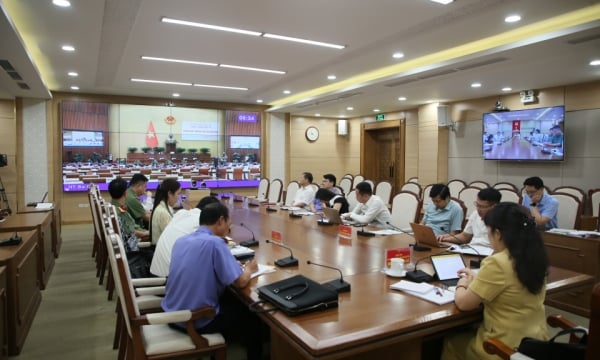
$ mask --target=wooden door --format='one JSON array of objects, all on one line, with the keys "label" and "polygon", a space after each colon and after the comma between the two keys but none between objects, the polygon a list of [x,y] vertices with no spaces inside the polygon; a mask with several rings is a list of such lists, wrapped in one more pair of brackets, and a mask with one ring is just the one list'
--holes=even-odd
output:
[{"label": "wooden door", "polygon": [[361,136],[361,173],[368,179],[372,180],[376,183],[382,181],[388,181],[393,185],[392,193],[395,193],[400,187],[404,181],[404,139],[403,122],[399,121],[388,121],[377,123],[371,123],[363,124],[363,130]]}]

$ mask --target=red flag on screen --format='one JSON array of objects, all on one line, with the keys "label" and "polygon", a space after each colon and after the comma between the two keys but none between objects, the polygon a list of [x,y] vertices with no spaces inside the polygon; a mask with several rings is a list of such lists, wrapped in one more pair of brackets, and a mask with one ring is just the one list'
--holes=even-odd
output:
[{"label": "red flag on screen", "polygon": [[520,127],[521,123],[520,120],[514,120],[512,123],[512,130],[515,131],[520,131]]},{"label": "red flag on screen", "polygon": [[152,121],[150,121],[146,135],[146,145],[153,148],[158,146],[158,140],[155,131]]}]

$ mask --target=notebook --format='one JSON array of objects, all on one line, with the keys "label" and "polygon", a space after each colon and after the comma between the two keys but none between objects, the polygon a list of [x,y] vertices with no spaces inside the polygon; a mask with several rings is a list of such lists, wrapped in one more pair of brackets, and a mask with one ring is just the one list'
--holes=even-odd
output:
[{"label": "notebook", "polygon": [[449,247],[453,245],[452,243],[438,242],[435,234],[432,228],[428,226],[415,223],[410,223],[413,233],[414,237],[418,245],[425,245],[433,247],[444,248]]},{"label": "notebook", "polygon": [[441,283],[450,286],[455,286],[460,278],[457,271],[466,267],[461,255],[459,254],[444,254],[442,255],[431,255],[431,262],[438,277]]},{"label": "notebook", "polygon": [[332,208],[324,207],[322,210],[329,223],[336,224],[353,224],[354,222],[350,220],[342,220],[338,210],[334,208]]}]

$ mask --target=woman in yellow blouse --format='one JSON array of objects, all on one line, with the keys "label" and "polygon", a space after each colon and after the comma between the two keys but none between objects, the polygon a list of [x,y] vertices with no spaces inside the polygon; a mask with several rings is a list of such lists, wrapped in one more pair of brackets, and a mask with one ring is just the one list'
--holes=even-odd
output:
[{"label": "woman in yellow blouse", "polygon": [[466,331],[446,338],[442,360],[459,359],[498,359],[483,350],[483,340],[492,337],[497,338],[511,347],[517,347],[524,336],[547,340],[548,336],[546,327],[544,301],[548,259],[543,241],[535,226],[534,222],[517,203],[500,203],[486,214],[484,221],[488,229],[488,237],[495,253],[483,260],[480,270],[476,273],[467,268],[459,271],[462,277],[457,284],[455,292],[455,304],[461,311],[473,310],[484,304],[483,321],[475,333]]},{"label": "woman in yellow blouse", "polygon": [[173,207],[178,201],[181,190],[181,185],[176,179],[165,179],[158,186],[155,193],[154,203],[150,223],[150,236],[152,244],[155,246],[164,229],[171,220],[174,214]]}]

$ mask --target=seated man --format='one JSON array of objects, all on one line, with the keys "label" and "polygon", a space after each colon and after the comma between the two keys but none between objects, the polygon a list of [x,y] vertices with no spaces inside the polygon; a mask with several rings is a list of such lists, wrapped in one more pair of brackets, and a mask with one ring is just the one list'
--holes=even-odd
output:
[{"label": "seated man", "polygon": [[501,193],[497,190],[493,188],[487,188],[479,191],[475,203],[476,211],[473,211],[469,218],[464,230],[460,233],[456,235],[445,234],[437,237],[438,241],[443,242],[447,242],[459,244],[464,244],[469,243],[472,245],[479,245],[489,247],[491,247],[487,234],[487,228],[483,221],[484,215],[501,201]]},{"label": "seated man", "polygon": [[299,184],[300,186],[296,193],[293,201],[292,206],[299,207],[303,208],[307,210],[311,210],[310,206],[314,199],[315,194],[313,190],[311,185],[313,180],[313,175],[309,172],[304,172],[299,180]]},{"label": "seated man", "polygon": [[534,219],[538,229],[544,231],[557,227],[558,201],[553,197],[545,192],[544,184],[542,179],[538,177],[529,177],[524,182],[524,195],[522,201],[523,206],[529,209],[531,215]]},{"label": "seated man", "polygon": [[130,181],[125,203],[127,210],[133,218],[138,226],[139,229],[147,229],[150,218],[150,211],[146,210],[139,199],[139,197],[145,193],[148,180],[146,176],[140,173],[135,173],[132,177]]},{"label": "seated man", "polygon": [[169,274],[169,268],[171,259],[172,249],[177,239],[193,232],[199,227],[199,218],[202,209],[209,204],[214,203],[219,203],[218,199],[212,196],[206,196],[199,201],[195,208],[188,210],[182,209],[175,213],[172,219],[161,234],[155,249],[150,268],[150,272],[154,275],[161,277],[167,277]]},{"label": "seated man", "polygon": [[450,190],[445,184],[434,184],[431,189],[429,195],[433,202],[427,206],[422,222],[422,224],[431,227],[436,235],[451,234],[458,234],[462,229],[462,223],[464,215],[463,211],[460,205],[451,200]]},{"label": "seated man", "polygon": [[350,219],[359,223],[368,224],[372,223],[376,225],[385,225],[391,221],[391,215],[385,203],[381,199],[380,197],[373,195],[371,185],[366,182],[361,182],[355,187],[356,197],[359,204],[355,207],[353,211],[342,215],[342,218],[346,219]]},{"label": "seated man", "polygon": [[262,351],[261,332],[261,323],[257,316],[249,311],[247,306],[225,289],[232,285],[238,288],[244,288],[249,285],[252,273],[258,271],[258,265],[254,259],[241,266],[231,253],[223,237],[227,235],[231,221],[228,208],[220,203],[206,205],[200,215],[200,226],[197,231],[180,238],[174,243],[166,293],[161,305],[165,311],[174,311],[188,309],[194,310],[207,305],[216,308],[216,317],[212,319],[201,319],[196,321],[195,325],[197,332],[202,334],[220,332],[228,342],[232,340],[240,340],[246,348],[247,359],[260,359]]},{"label": "seated man", "polygon": [[136,228],[135,222],[127,210],[125,203],[126,199],[127,183],[123,178],[116,178],[109,183],[108,190],[111,197],[111,204],[115,206],[119,224],[121,231],[121,236],[127,255],[128,264],[133,278],[140,278],[150,276],[149,269],[152,256],[152,252],[148,249],[140,249],[139,243],[143,238],[148,239],[149,235],[148,230],[141,230]]},{"label": "seated man", "polygon": [[550,135],[546,141],[544,142],[544,146],[553,147],[562,147],[563,143],[564,136],[561,129],[560,125],[555,125],[550,128]]}]

